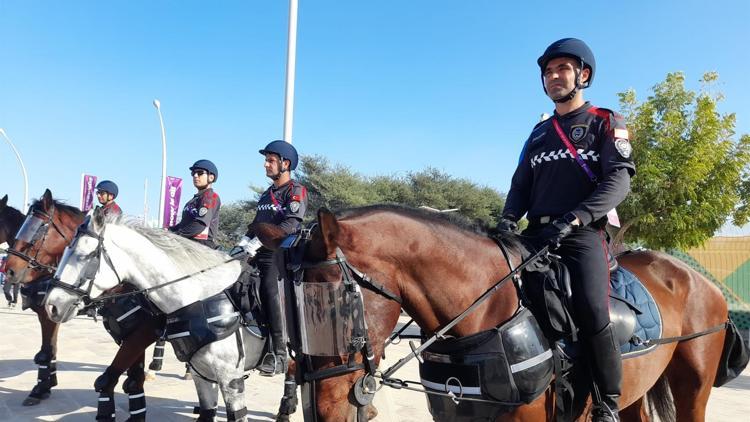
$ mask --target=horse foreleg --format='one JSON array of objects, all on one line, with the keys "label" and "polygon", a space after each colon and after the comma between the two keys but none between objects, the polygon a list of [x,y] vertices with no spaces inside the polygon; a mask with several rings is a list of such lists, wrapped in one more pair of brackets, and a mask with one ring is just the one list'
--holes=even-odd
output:
[{"label": "horse foreleg", "polygon": [[244,381],[243,366],[232,374],[228,373],[226,378],[220,376],[219,383],[219,387],[224,398],[228,422],[245,421],[247,412],[245,401],[245,390]]},{"label": "horse foreleg", "polygon": [[42,343],[40,351],[34,357],[34,363],[38,365],[38,370],[37,383],[33,388],[29,395],[23,402],[23,406],[34,406],[50,396],[51,392],[51,388],[57,385],[56,347],[59,324],[55,323],[49,319],[44,308],[32,308],[37,314],[40,323],[42,334]]},{"label": "horse foreleg", "polygon": [[145,353],[141,353],[139,359],[127,370],[127,377],[123,384],[123,391],[129,396],[129,412],[130,416],[127,422],[145,422],[146,416],[146,402],[145,393],[143,388],[145,379],[144,367],[145,363]]},{"label": "horse foreleg", "polygon": [[196,387],[199,403],[199,407],[194,408],[194,413],[199,415],[195,422],[214,422],[217,408],[218,406],[218,388],[217,384],[208,381],[197,375],[193,380]]},{"label": "horse foreleg", "polygon": [[292,360],[289,360],[284,383],[284,391],[276,418],[276,422],[289,422],[291,414],[295,413],[298,401],[297,392],[297,385],[295,376],[296,370],[296,362]]}]

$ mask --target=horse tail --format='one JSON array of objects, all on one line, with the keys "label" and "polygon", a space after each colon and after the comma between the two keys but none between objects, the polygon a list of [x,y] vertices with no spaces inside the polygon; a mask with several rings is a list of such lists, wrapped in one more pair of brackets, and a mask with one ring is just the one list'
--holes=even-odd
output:
[{"label": "horse tail", "polygon": [[672,397],[671,389],[667,378],[665,374],[662,374],[653,387],[647,392],[646,397],[648,403],[649,415],[653,416],[654,412],[658,416],[658,420],[662,422],[676,422],[676,412]]}]

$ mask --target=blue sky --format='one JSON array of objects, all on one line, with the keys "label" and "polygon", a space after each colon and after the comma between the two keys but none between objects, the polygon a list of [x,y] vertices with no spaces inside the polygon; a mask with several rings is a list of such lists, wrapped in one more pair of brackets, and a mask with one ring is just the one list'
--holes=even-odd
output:
[{"label": "blue sky", "polygon": [[[750,1],[592,2],[588,3],[472,1],[354,1],[300,0],[294,144],[304,154],[319,154],[367,175],[388,174],[400,175],[430,166],[506,192],[523,142],[541,113],[552,109],[552,104],[542,93],[536,59],[550,42],[569,35],[587,40],[597,57],[597,75],[585,97],[599,106],[617,108],[617,92],[633,87],[642,98],[670,71],[685,71],[689,87],[695,89],[703,72],[715,69],[721,76],[719,88],[727,96],[720,109],[737,113],[737,133],[750,133],[750,86],[747,78]],[[266,186],[259,148],[282,135],[288,1],[44,1],[0,0],[0,124],[17,145],[29,171],[31,198],[38,197],[47,186],[58,197],[78,206],[81,172],[113,180],[121,187],[119,202],[127,214],[143,214],[144,179],[148,178],[150,217],[156,218],[161,160],[160,129],[152,99],[160,99],[168,137],[168,174],[187,179],[183,199],[192,193],[187,167],[201,157],[216,162],[221,175],[215,187],[225,203],[251,197],[250,185]],[[0,195],[8,192],[12,206],[22,205],[22,180],[12,152],[3,141],[0,147],[0,167],[5,171]]]}]

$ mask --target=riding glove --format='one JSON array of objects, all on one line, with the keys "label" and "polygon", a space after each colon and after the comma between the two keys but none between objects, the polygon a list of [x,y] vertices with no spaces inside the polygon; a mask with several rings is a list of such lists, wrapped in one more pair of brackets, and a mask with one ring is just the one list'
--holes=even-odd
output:
[{"label": "riding glove", "polygon": [[555,220],[544,228],[539,235],[539,238],[543,240],[545,244],[549,245],[552,250],[556,249],[560,246],[560,242],[571,233],[577,226],[573,223],[578,219],[573,213],[567,213],[562,217]]},{"label": "riding glove", "polygon": [[230,250],[229,255],[235,257],[243,254],[250,258],[254,257],[258,250],[262,245],[261,241],[256,237],[250,238],[246,236],[243,236],[239,243]]},{"label": "riding glove", "polygon": [[505,232],[518,233],[519,228],[517,222],[510,218],[503,216],[500,220],[496,228],[497,231],[501,232]]}]

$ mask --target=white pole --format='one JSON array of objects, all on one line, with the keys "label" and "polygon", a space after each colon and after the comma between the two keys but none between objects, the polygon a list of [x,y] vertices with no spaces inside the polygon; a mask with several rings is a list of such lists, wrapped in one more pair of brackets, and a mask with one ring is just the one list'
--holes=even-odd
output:
[{"label": "white pole", "polygon": [[297,22],[298,0],[290,0],[289,5],[288,49],[287,54],[286,79],[283,140],[292,144],[293,111],[294,101],[294,85],[295,79],[296,57]]},{"label": "white pole", "polygon": [[144,226],[148,228],[148,191],[148,180],[146,177],[144,180]]},{"label": "white pole", "polygon": [[160,108],[160,100],[154,99],[153,104],[157,110],[159,118],[161,129],[162,151],[162,172],[159,205],[158,216],[159,228],[163,227],[163,221],[164,203],[166,180],[166,159],[167,155],[166,148],[166,137],[162,114]]},{"label": "white pole", "polygon": [[25,213],[29,206],[28,193],[28,178],[25,166],[18,151],[14,145],[11,140],[7,135],[4,129],[0,128],[0,133],[6,140],[14,152],[19,163],[21,167],[22,173],[24,180],[24,193],[22,211]]}]

